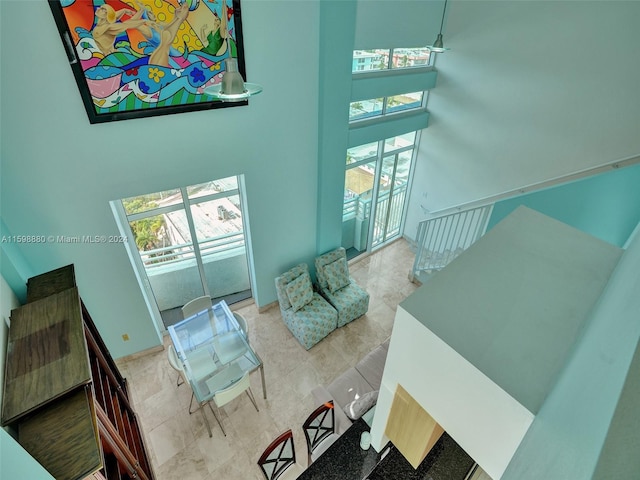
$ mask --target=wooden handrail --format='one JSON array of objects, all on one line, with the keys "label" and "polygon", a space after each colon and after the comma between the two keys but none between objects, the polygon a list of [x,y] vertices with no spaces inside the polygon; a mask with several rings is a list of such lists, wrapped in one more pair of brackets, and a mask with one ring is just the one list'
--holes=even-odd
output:
[{"label": "wooden handrail", "polygon": [[107,415],[104,411],[101,406],[96,404],[95,406],[98,422],[98,426],[104,440],[108,441],[118,459],[124,463],[131,473],[136,475],[142,480],[151,480],[150,476],[140,464],[139,460],[134,456],[127,446],[122,440],[120,435],[112,424]]}]

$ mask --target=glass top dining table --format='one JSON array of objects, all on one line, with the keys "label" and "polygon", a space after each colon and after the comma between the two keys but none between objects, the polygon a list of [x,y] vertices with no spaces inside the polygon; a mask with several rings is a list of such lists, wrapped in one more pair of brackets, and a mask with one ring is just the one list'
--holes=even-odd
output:
[{"label": "glass top dining table", "polygon": [[[263,362],[250,345],[247,336],[224,300],[167,328],[179,358],[183,365],[186,379],[190,383],[196,400],[201,406],[212,400],[215,393],[229,387],[242,378],[245,373],[260,369],[264,399],[267,399]],[[203,416],[210,432],[209,424],[203,411]]]}]

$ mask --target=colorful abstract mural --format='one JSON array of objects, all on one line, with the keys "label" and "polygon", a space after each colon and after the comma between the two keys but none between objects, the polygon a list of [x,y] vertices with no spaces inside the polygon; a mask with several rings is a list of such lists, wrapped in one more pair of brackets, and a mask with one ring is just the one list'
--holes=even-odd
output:
[{"label": "colorful abstract mural", "polygon": [[225,59],[231,56],[238,59],[240,73],[245,76],[239,0],[48,0],[55,19],[91,123],[110,121],[231,106],[246,105],[247,101],[230,103],[217,101],[204,93],[204,88],[220,82],[225,69]]}]

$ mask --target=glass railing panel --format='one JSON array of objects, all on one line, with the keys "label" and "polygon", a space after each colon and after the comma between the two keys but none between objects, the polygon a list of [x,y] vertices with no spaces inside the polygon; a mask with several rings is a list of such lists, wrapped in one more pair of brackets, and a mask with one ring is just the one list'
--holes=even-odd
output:
[{"label": "glass railing panel", "polygon": [[214,298],[219,298],[245,291],[250,289],[250,285],[244,238],[242,210],[239,195],[228,195],[215,199],[197,203],[191,205],[191,212],[204,268],[205,277],[210,294]]}]

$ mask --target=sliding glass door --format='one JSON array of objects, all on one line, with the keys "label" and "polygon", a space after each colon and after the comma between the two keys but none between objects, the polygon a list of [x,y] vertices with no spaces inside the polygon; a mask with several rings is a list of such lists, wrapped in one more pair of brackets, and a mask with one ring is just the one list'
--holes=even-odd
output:
[{"label": "sliding glass door", "polygon": [[146,278],[144,285],[150,289],[166,327],[181,319],[181,307],[189,301],[203,295],[209,295],[215,300],[224,299],[230,304],[251,297],[251,286],[243,220],[242,194],[237,176],[181,188],[123,199],[122,208],[139,256],[139,261],[133,262],[141,278]]},{"label": "sliding glass door", "polygon": [[384,244],[400,235],[404,219],[407,200],[407,194],[416,143],[416,131],[411,133],[390,138],[383,141],[362,145],[348,150],[345,178],[345,190],[343,212],[343,233],[342,246],[346,248],[350,258]]},{"label": "sliding glass door", "polygon": [[251,296],[241,198],[237,176],[186,188],[188,200],[203,271],[202,275],[205,291],[214,298],[224,298],[230,304]]}]

